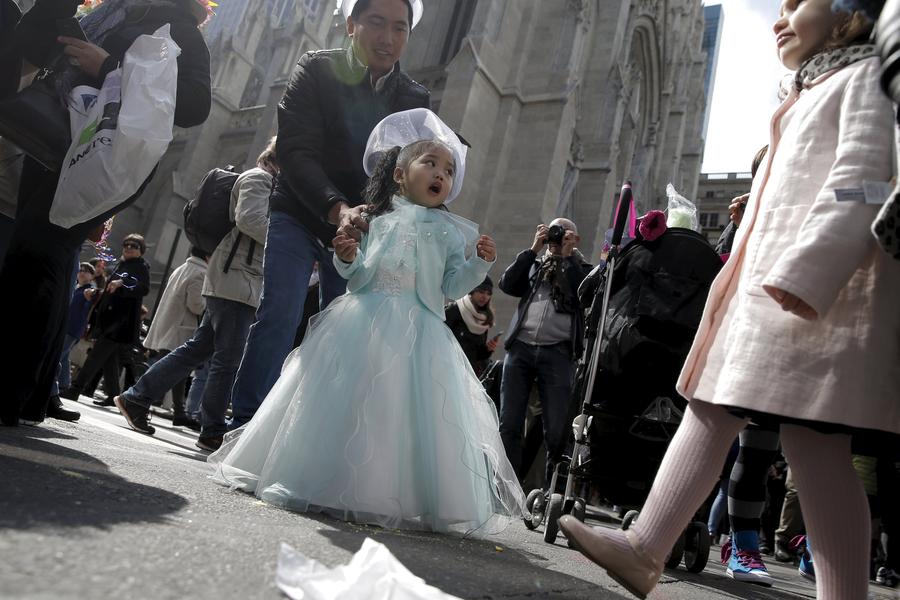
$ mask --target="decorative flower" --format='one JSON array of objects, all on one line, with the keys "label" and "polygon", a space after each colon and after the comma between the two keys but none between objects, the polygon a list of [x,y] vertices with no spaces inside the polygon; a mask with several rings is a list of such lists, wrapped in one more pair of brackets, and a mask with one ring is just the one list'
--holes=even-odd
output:
[{"label": "decorative flower", "polygon": [[215,15],[214,9],[218,7],[218,3],[212,0],[195,0],[206,12],[206,18],[199,26],[201,27],[207,24],[211,18]]},{"label": "decorative flower", "polygon": [[103,0],[84,0],[84,2],[77,8],[76,13],[76,17],[79,18],[83,17],[90,13],[102,4]]},{"label": "decorative flower", "polygon": [[97,257],[106,262],[112,262],[116,260],[116,256],[108,246],[108,239],[113,225],[114,217],[110,217],[104,224],[104,230],[99,240],[93,244],[96,251]]}]

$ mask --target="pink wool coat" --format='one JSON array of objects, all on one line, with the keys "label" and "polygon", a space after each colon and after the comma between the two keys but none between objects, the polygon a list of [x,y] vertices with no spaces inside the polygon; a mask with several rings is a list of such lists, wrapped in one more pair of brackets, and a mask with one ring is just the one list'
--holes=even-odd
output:
[{"label": "pink wool coat", "polygon": [[[886,182],[892,177],[893,108],[878,87],[878,59],[870,58],[822,75],[800,93],[793,91],[772,118],[770,148],[764,168],[757,174],[731,257],[713,283],[695,341],[680,376],[677,389],[684,397],[795,418],[900,433],[900,263],[879,250],[869,230],[879,206],[836,200],[835,189],[861,188],[864,182]],[[782,310],[762,286],[775,286],[800,297],[818,312],[818,321],[807,321]]]}]

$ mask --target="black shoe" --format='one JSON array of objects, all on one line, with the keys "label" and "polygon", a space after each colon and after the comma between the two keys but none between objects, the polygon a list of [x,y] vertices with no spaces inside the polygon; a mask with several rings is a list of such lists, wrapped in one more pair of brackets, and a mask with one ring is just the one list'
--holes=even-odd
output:
[{"label": "black shoe", "polygon": [[51,396],[48,404],[46,417],[71,422],[79,421],[81,415],[79,412],[66,409],[62,403],[59,396]]},{"label": "black shoe", "polygon": [[201,449],[206,451],[213,452],[219,450],[223,441],[223,436],[214,436],[202,437],[202,436],[196,441],[196,446]]},{"label": "black shoe", "polygon": [[182,426],[198,432],[201,431],[201,424],[196,420],[186,415],[178,415],[173,417],[173,426]]},{"label": "black shoe", "polygon": [[102,399],[96,399],[92,402],[95,406],[106,407],[110,407],[115,405],[114,401],[107,398]]},{"label": "black shoe", "polygon": [[780,540],[776,540],[775,545],[775,558],[777,562],[788,563],[793,562],[796,558],[796,554],[789,549],[788,544]]},{"label": "black shoe", "polygon": [[63,398],[75,401],[78,401],[80,393],[80,391],[76,388],[71,387],[61,390],[59,396]]},{"label": "black shoe", "polygon": [[155,428],[149,424],[150,416],[150,412],[148,408],[129,401],[121,396],[116,396],[113,401],[115,405],[133,430],[152,436],[155,432]]}]

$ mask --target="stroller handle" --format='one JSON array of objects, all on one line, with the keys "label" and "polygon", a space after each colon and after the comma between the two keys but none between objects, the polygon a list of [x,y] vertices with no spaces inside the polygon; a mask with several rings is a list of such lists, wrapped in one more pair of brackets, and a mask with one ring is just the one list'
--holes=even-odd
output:
[{"label": "stroller handle", "polygon": [[613,233],[610,246],[615,247],[620,245],[623,237],[625,228],[633,198],[632,185],[630,181],[626,181],[621,188],[618,210],[615,219]]}]

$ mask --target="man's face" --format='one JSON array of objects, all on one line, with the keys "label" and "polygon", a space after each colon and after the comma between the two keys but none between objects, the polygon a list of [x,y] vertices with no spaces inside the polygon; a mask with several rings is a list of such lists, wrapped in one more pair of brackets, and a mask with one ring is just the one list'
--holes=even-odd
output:
[{"label": "man's face", "polygon": [[359,14],[357,19],[349,18],[347,22],[347,32],[352,38],[359,59],[368,66],[373,76],[380,77],[390,72],[401,57],[408,41],[410,28],[409,17],[409,6],[405,0],[372,0],[368,7]]},{"label": "man's face", "polygon": [[131,259],[141,257],[142,253],[140,244],[132,240],[128,240],[123,243],[123,251],[122,255],[124,259]]},{"label": "man's face", "polygon": [[[564,218],[557,218],[550,223],[551,227],[555,225],[562,227],[565,231],[565,235],[576,244],[580,241],[580,236],[576,234],[577,229],[573,222]],[[551,254],[558,255],[563,254],[563,245],[566,245],[564,240],[563,244],[556,244],[552,243],[548,244]]]}]

